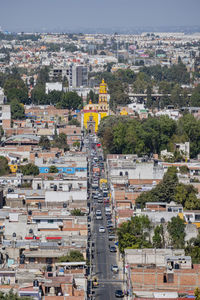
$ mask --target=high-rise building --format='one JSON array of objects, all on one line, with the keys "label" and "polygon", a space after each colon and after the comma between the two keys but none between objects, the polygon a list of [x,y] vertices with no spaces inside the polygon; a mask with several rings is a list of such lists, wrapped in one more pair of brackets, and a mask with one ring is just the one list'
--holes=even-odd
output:
[{"label": "high-rise building", "polygon": [[88,85],[88,71],[87,67],[83,65],[78,65],[72,64],[63,68],[54,68],[50,70],[49,76],[51,80],[56,81],[61,81],[65,79],[65,78],[68,80],[69,86],[75,88]]}]

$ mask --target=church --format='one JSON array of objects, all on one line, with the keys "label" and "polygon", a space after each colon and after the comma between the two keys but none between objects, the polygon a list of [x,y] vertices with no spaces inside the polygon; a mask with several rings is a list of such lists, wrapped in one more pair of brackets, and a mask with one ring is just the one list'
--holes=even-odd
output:
[{"label": "church", "polygon": [[98,104],[93,104],[91,100],[89,102],[83,109],[82,112],[82,128],[84,128],[85,127],[88,131],[88,133],[95,133],[98,131],[98,127],[102,118],[109,115],[108,92],[107,94],[107,84],[106,84],[103,79],[102,81],[99,88],[99,99]]}]

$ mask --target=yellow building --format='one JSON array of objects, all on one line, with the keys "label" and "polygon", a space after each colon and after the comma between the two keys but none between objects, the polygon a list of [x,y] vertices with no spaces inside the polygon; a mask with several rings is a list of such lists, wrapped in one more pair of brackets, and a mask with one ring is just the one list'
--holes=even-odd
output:
[{"label": "yellow building", "polygon": [[107,94],[107,84],[102,79],[99,90],[99,99],[98,104],[93,104],[91,100],[89,102],[83,109],[82,112],[82,127],[85,127],[88,131],[90,133],[94,133],[98,131],[98,127],[100,122],[102,118],[109,115],[108,92]]}]

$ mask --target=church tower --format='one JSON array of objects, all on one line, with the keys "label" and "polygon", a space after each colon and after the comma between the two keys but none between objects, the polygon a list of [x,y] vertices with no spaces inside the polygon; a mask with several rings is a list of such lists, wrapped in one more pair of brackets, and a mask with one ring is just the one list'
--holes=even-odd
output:
[{"label": "church tower", "polygon": [[88,104],[84,106],[83,110],[82,111],[81,124],[83,130],[84,126],[88,131],[89,133],[93,133],[98,131],[98,127],[101,120],[103,118],[109,115],[109,104],[108,102],[109,96],[107,92],[107,84],[106,84],[103,79],[102,81],[99,88],[99,99],[98,104],[92,103],[91,99]]},{"label": "church tower", "polygon": [[98,109],[101,115],[101,119],[102,118],[107,115],[108,115],[108,108],[109,110],[108,100],[107,85],[104,81],[104,79],[103,79],[100,85],[99,92],[99,98]]}]

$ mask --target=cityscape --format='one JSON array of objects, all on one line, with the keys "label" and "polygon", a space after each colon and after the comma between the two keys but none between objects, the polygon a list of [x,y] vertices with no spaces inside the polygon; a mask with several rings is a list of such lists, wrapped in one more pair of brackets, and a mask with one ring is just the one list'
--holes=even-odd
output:
[{"label": "cityscape", "polygon": [[62,0],[58,3],[35,0],[34,4],[24,0],[19,3],[9,0],[1,4],[0,17],[0,300],[114,300],[120,298],[125,300],[178,299],[200,299],[200,25],[198,16],[200,4],[197,0],[157,1],[140,3],[133,0],[119,1],[67,1]]}]

